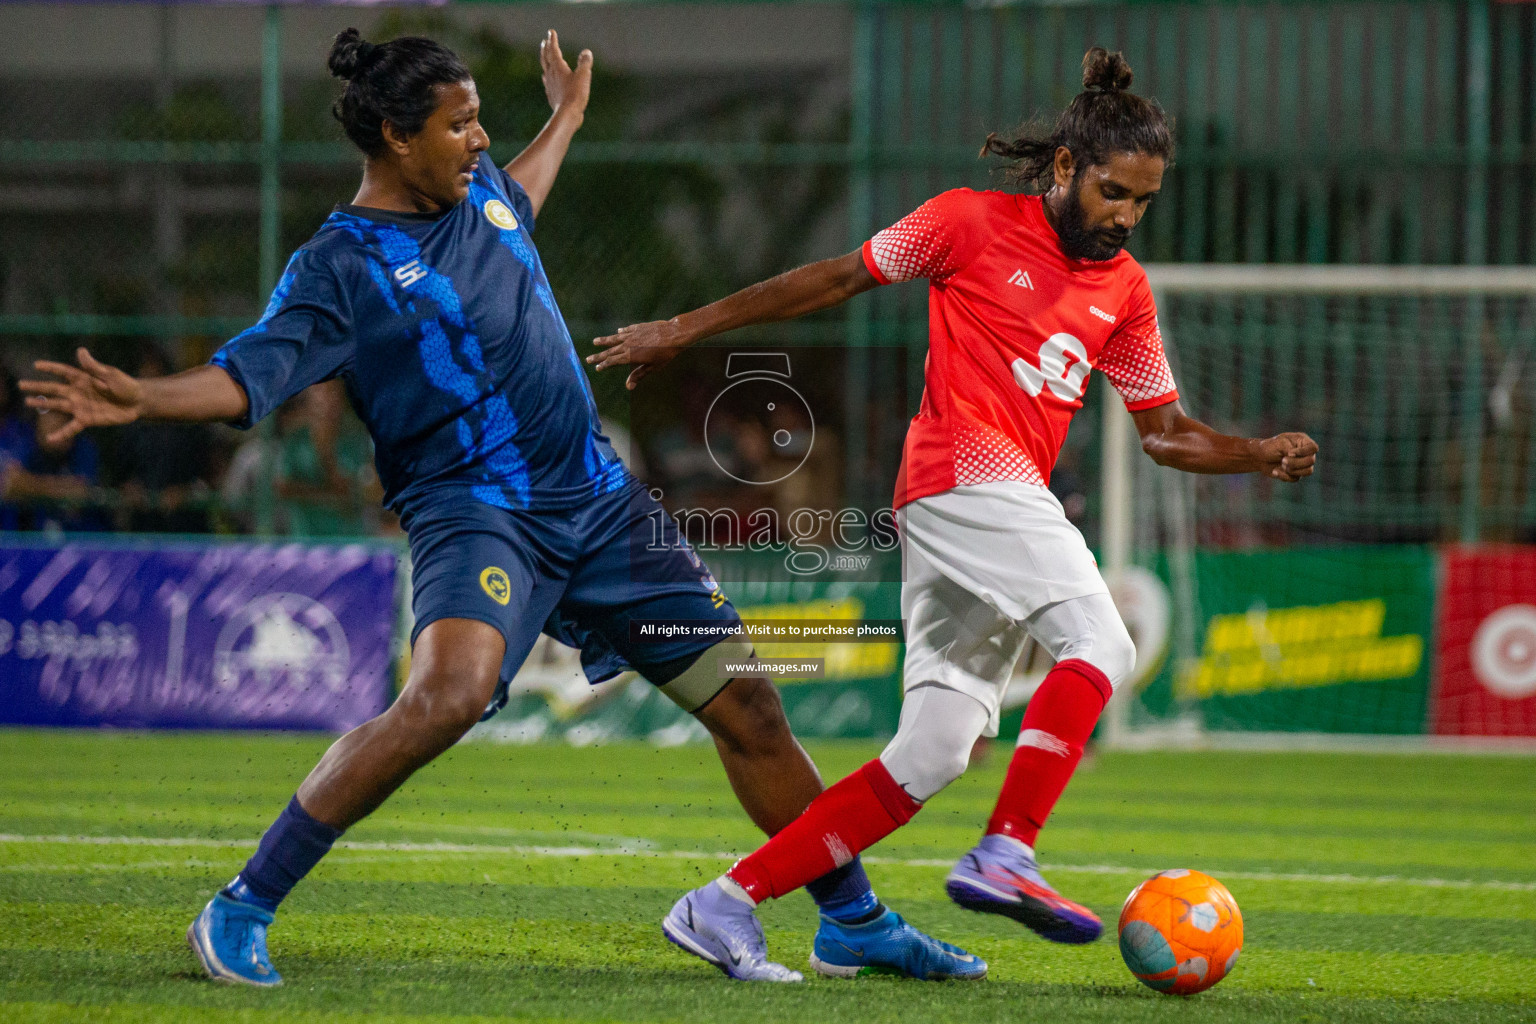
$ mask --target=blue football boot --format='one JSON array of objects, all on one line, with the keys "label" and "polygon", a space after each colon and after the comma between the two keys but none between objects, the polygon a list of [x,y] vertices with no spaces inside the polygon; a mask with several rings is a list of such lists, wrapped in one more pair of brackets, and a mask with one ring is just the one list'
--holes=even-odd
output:
[{"label": "blue football boot", "polygon": [[999,835],[987,835],[975,848],[960,859],[947,877],[946,890],[951,899],[965,909],[1003,915],[1018,921],[1044,938],[1058,943],[1083,944],[1096,940],[1102,934],[1102,923],[1091,910],[1065,899],[1044,880],[1029,847],[1017,840]]},{"label": "blue football boot", "polygon": [[270,962],[266,942],[267,928],[275,918],[272,912],[228,897],[221,892],[215,895],[189,927],[186,934],[187,941],[209,976],[218,981],[268,987],[279,985],[283,981]]},{"label": "blue football boot", "polygon": [[981,980],[987,976],[988,968],[985,961],[957,947],[932,938],[913,927],[894,911],[886,910],[879,918],[860,924],[847,924],[822,915],[809,962],[819,974],[835,977],[853,977],[864,974],[886,973],[926,980]]},{"label": "blue football boot", "polygon": [[801,982],[802,974],[768,960],[764,933],[751,905],[725,892],[716,881],[705,886],[688,893],[674,905],[662,924],[664,935],[677,946],[717,967],[733,979],[754,981]]}]

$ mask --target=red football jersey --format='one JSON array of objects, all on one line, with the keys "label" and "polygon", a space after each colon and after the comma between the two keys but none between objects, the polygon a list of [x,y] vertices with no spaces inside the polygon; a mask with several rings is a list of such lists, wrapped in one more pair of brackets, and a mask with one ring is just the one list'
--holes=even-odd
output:
[{"label": "red football jersey", "polygon": [[1161,341],[1151,289],[1141,266],[1126,252],[1102,263],[1067,259],[1037,197],[958,189],[940,194],[863,245],[867,269],[883,283],[929,278],[929,342],[923,399],[906,437],[893,507],[957,486],[1003,480],[1047,484],[1074,412],[1081,407],[1090,369],[1097,368],[1111,381],[1133,412],[1166,404],[1178,397]]}]

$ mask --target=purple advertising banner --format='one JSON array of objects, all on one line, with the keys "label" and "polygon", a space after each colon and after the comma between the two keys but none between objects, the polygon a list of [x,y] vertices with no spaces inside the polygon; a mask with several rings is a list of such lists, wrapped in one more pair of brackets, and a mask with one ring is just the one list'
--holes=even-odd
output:
[{"label": "purple advertising banner", "polygon": [[347,730],[382,712],[390,700],[397,555],[389,549],[359,545],[154,543],[138,544],[66,543],[53,546],[0,545],[0,724],[148,728],[249,728]]}]

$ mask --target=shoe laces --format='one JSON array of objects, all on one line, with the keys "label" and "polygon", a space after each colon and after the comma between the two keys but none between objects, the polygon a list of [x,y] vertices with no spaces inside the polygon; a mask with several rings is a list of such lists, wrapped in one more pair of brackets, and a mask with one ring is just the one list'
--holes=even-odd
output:
[{"label": "shoe laces", "polygon": [[226,911],[224,921],[226,932],[235,931],[235,945],[242,961],[258,966],[268,971],[272,969],[266,946],[267,924],[255,915]]},{"label": "shoe laces", "polygon": [[266,970],[272,969],[266,947],[266,938],[267,926],[263,923],[258,922],[251,925],[248,934],[249,947],[246,953],[249,961]]}]

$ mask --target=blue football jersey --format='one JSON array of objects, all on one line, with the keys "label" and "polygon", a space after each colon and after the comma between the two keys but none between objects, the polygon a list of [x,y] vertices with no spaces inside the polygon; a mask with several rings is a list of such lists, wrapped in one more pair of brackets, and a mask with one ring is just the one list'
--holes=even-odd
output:
[{"label": "blue football jersey", "polygon": [[248,427],[308,386],[340,376],[375,443],[375,458],[387,506],[403,514],[427,501],[459,492],[490,505],[515,509],[566,509],[624,486],[631,479],[601,431],[592,392],[530,236],[534,221],[531,203],[522,188],[483,153],[467,199],[439,214],[410,214],[341,205],[290,261],[259,323],[226,343],[212,358],[244,388],[251,408],[240,426]]}]

